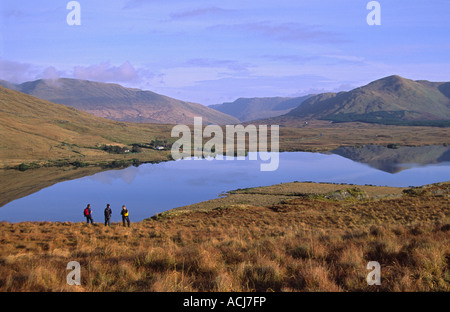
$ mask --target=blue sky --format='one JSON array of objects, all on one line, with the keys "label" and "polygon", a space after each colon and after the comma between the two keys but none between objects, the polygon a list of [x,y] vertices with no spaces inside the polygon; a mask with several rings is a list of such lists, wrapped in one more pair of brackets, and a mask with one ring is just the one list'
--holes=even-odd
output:
[{"label": "blue sky", "polygon": [[42,78],[69,77],[115,83],[148,90],[180,99],[209,105],[234,100],[240,97],[293,96],[329,91],[348,90],[394,73],[414,80],[450,81],[450,0],[381,0],[381,26],[369,26],[366,21],[368,0],[308,0],[247,1],[183,0],[123,0],[119,1],[79,0],[81,7],[81,26],[69,26],[66,21],[68,0],[12,1],[0,0],[0,78],[17,83]]}]

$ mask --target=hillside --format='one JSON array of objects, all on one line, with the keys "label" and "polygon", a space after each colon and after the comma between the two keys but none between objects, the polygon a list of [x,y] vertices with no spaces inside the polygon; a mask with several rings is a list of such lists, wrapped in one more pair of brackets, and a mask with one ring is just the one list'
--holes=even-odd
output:
[{"label": "hillside", "polygon": [[42,100],[23,93],[0,87],[0,132],[2,136],[0,143],[0,167],[35,161],[72,161],[76,160],[87,161],[126,159],[128,157],[144,158],[148,160],[160,160],[167,157],[162,158],[161,153],[154,151],[149,151],[140,155],[112,155],[98,148],[103,144],[107,144],[124,146],[134,143],[147,142],[157,137],[170,136],[170,125],[145,124],[133,124],[114,121],[94,116],[71,107]]},{"label": "hillside", "polygon": [[105,83],[73,79],[61,78],[56,80],[39,80],[27,82],[18,85],[14,85],[4,81],[0,81],[0,85],[52,102],[69,106],[87,112],[96,116],[118,121],[148,123],[188,124],[192,124],[195,116],[202,116],[204,123],[219,124],[235,124],[240,122],[233,117],[199,104],[178,100],[149,91],[143,91],[138,89],[126,88],[117,84]]},{"label": "hillside", "polygon": [[450,82],[415,81],[397,76],[390,76],[372,82],[365,86],[357,88],[347,92],[327,93],[314,96],[304,101],[302,105],[284,116],[306,119],[319,119],[337,122],[359,121],[366,122],[386,124],[421,125],[450,125]]},{"label": "hillside", "polygon": [[224,113],[235,117],[241,121],[244,122],[260,119],[274,117],[286,114],[293,109],[297,107],[312,95],[306,95],[306,96],[290,98],[286,97],[276,97],[254,98],[240,98],[233,102],[227,102],[222,104],[210,105],[209,107]]},{"label": "hillside", "polygon": [[[119,222],[107,227],[100,223],[93,226],[84,223],[56,222],[28,222],[16,223],[0,222],[0,292],[82,291],[91,292],[278,292],[368,292],[449,292],[450,225],[448,200],[449,184],[445,183],[409,189],[381,188],[382,197],[377,199],[372,197],[379,192],[376,187],[298,183],[289,183],[262,188],[242,190],[247,194],[254,192],[261,196],[271,197],[285,193],[289,195],[289,199],[247,204],[226,204],[217,202],[208,209],[171,212],[139,222],[133,222],[130,228],[124,228]],[[381,285],[373,286],[367,284],[367,263],[378,260],[382,268]],[[68,261],[78,261],[81,266],[80,286],[69,286],[66,281]],[[367,194],[367,198],[357,199],[354,194]],[[351,195],[343,199],[337,197],[341,194]]]},{"label": "hillside", "polygon": [[[97,117],[70,107],[45,101],[23,93],[0,87],[0,132],[2,136],[0,143],[0,168],[27,163],[38,162],[57,165],[78,161],[95,165],[100,162],[125,161],[136,159],[143,161],[151,161],[166,160],[171,151],[158,151],[144,148],[141,153],[111,154],[100,149],[100,145],[109,145],[130,146],[134,143],[148,143],[157,138],[173,142],[178,138],[171,138],[170,135],[173,125],[119,122]],[[448,140],[450,128],[417,127],[415,132],[411,132],[409,127],[390,126],[371,124],[349,123],[331,123],[327,121],[312,121],[305,127],[298,127],[299,121],[291,116],[294,120],[290,126],[280,127],[280,150],[285,151],[323,151],[335,149],[341,146],[353,146],[357,144],[366,144],[435,145],[450,144]]]}]

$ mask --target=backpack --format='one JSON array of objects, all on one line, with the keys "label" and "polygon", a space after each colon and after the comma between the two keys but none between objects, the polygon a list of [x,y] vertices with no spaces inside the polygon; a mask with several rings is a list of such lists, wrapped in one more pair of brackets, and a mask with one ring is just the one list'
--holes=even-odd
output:
[{"label": "backpack", "polygon": [[86,208],[84,210],[84,216],[89,216],[89,210],[90,209]]}]

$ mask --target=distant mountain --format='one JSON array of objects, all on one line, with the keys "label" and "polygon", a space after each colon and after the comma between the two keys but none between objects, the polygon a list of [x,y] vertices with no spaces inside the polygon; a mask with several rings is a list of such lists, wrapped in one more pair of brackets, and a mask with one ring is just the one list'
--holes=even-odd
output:
[{"label": "distant mountain", "polygon": [[290,98],[286,97],[274,97],[252,98],[240,98],[233,102],[227,102],[222,104],[210,105],[209,107],[224,113],[235,117],[243,122],[279,116],[287,113],[301,104],[312,95],[306,95],[306,96]]},{"label": "distant mountain", "polygon": [[304,101],[302,105],[285,115],[305,119],[319,119],[340,122],[356,121],[387,124],[412,125],[450,125],[450,82],[432,82],[421,80],[415,81],[394,75],[374,81],[365,86],[346,92],[319,94]]},{"label": "distant mountain", "polygon": [[149,91],[123,87],[117,84],[105,83],[73,79],[62,78],[55,80],[37,80],[15,85],[4,81],[0,81],[1,86],[31,95],[44,100],[73,107],[92,114],[96,116],[118,121],[177,124],[192,124],[195,116],[202,116],[204,124],[234,124],[239,123],[238,119],[200,104],[181,101]]}]

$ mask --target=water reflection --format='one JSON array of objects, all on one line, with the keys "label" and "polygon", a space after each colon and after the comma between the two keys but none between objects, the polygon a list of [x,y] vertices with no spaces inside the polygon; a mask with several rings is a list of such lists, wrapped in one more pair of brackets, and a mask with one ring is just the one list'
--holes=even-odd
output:
[{"label": "water reflection", "polygon": [[330,152],[358,162],[368,164],[372,167],[391,173],[397,173],[403,170],[421,165],[436,164],[446,162],[450,162],[450,147],[441,145],[437,146],[422,146],[418,147],[400,146],[398,147],[394,145],[389,147],[374,145],[367,145],[359,148],[353,147],[341,147]]},{"label": "water reflection", "polygon": [[[108,202],[113,209],[112,222],[120,221],[119,209],[124,203],[130,210],[131,221],[139,221],[162,211],[218,197],[223,192],[239,188],[263,186],[295,181],[305,181],[400,186],[421,185],[450,180],[450,163],[438,161],[448,159],[448,148],[445,152],[441,148],[433,149],[421,149],[420,153],[412,152],[405,153],[400,149],[391,152],[403,152],[398,155],[415,155],[412,159],[421,166],[413,166],[393,174],[388,170],[407,160],[404,156],[390,157],[392,161],[396,160],[395,166],[386,167],[379,156],[387,151],[369,148],[351,152],[347,149],[341,149],[338,153],[346,154],[349,158],[334,154],[309,153],[297,152],[280,154],[279,170],[260,172],[260,161],[224,160],[185,160],[143,165],[119,170],[112,170],[96,173],[92,171],[69,171],[63,176],[69,181],[59,182],[45,182],[43,177],[59,176],[51,172],[41,176],[38,171],[31,171],[22,177],[28,179],[24,188],[25,196],[19,193],[20,177],[15,177],[18,186],[14,188],[14,195],[19,197],[0,208],[0,219],[13,222],[46,220],[51,221],[83,221],[82,210],[88,203],[92,205],[94,221],[103,222],[103,210]],[[349,155],[356,155],[368,164],[352,161]],[[31,187],[32,176],[40,176],[36,181],[37,186]],[[427,150],[434,156],[428,155],[417,156]],[[74,172],[78,172],[73,180],[69,179]],[[433,161],[432,165],[425,165],[425,161]],[[82,172],[88,175],[80,178]],[[7,193],[9,200],[13,195]],[[379,167],[385,171],[375,169]],[[371,158],[367,156],[372,152]]]}]

